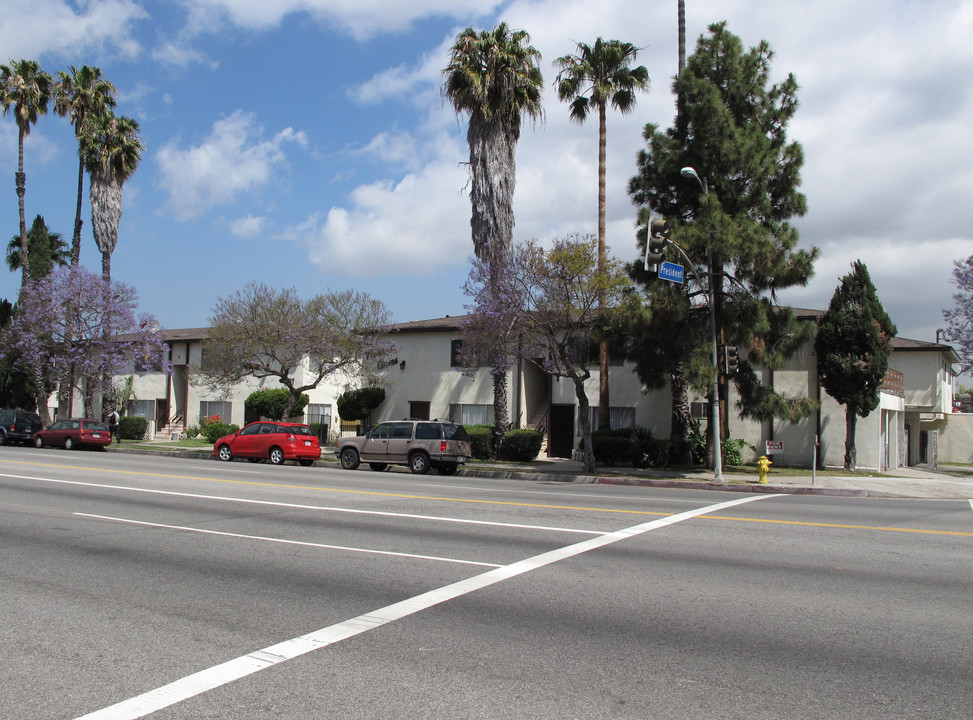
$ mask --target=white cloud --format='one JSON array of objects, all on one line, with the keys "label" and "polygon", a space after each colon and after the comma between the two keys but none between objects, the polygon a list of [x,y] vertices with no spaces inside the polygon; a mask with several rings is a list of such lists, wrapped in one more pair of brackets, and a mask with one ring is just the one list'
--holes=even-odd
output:
[{"label": "white cloud", "polygon": [[310,260],[326,271],[347,275],[428,274],[445,266],[464,262],[472,252],[469,224],[469,201],[463,191],[467,177],[465,168],[454,161],[457,153],[462,154],[462,148],[447,138],[442,138],[431,150],[431,159],[420,172],[408,174],[399,181],[382,181],[356,187],[349,197],[349,208],[332,207],[325,216],[313,216],[303,224],[288,231],[288,236],[308,245]]},{"label": "white cloud", "polygon": [[134,57],[140,52],[140,46],[132,34],[136,23],[149,17],[143,7],[133,0],[91,0],[81,3],[68,3],[61,0],[16,0],[5,3],[0,16],[0,47],[4,48],[4,58],[38,58],[49,54],[71,58],[71,62],[76,62],[74,57],[105,48],[113,48],[123,56]]},{"label": "white cloud", "polygon": [[255,217],[248,214],[247,216],[230,221],[230,229],[232,234],[239,237],[250,238],[258,237],[265,234],[268,221],[267,217]]},{"label": "white cloud", "polygon": [[205,15],[210,18],[225,17],[235,25],[249,29],[264,30],[278,26],[284,17],[293,14],[306,13],[319,22],[335,26],[359,40],[364,40],[381,33],[408,30],[414,21],[433,16],[439,16],[468,19],[486,16],[503,3],[498,0],[415,0],[408,2],[397,0],[277,0],[270,2],[263,0],[192,0],[188,5],[197,18]]},{"label": "white cloud", "polygon": [[156,154],[161,176],[160,185],[169,195],[165,208],[178,220],[183,221],[195,217],[214,207],[231,203],[242,193],[253,191],[269,183],[275,176],[275,171],[287,165],[283,147],[286,143],[295,142],[303,146],[307,142],[304,133],[287,128],[268,140],[260,140],[263,130],[257,125],[254,115],[238,110],[230,116],[214,123],[211,133],[202,144],[182,151],[172,143],[166,145]]}]

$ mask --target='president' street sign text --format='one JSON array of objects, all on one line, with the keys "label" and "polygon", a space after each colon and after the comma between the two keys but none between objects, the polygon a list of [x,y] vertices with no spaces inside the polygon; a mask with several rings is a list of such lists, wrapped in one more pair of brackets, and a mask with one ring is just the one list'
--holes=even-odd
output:
[{"label": "'president' street sign text", "polygon": [[682,284],[684,281],[684,266],[669,262],[664,262],[659,266],[658,275],[659,278],[670,282]]}]

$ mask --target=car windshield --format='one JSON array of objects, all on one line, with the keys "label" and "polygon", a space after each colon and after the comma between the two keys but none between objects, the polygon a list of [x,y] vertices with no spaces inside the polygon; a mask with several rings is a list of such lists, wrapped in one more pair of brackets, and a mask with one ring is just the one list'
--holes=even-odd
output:
[{"label": "car windshield", "polygon": [[300,425],[295,425],[288,428],[291,433],[295,435],[313,435],[313,434],[308,426]]},{"label": "car windshield", "polygon": [[469,441],[469,437],[463,425],[443,424],[444,438],[459,441]]},{"label": "car windshield", "polygon": [[107,431],[108,429],[106,425],[98,421],[87,421],[83,423],[83,425],[85,430],[90,431]]}]

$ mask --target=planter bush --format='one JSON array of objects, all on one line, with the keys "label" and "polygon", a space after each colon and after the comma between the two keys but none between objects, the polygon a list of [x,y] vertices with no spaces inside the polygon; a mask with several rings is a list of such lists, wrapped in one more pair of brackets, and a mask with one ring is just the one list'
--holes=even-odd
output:
[{"label": "planter bush", "polygon": [[144,440],[148,426],[148,422],[145,418],[137,416],[125,416],[120,418],[118,431],[120,439],[133,440]]},{"label": "planter bush", "polygon": [[210,421],[202,428],[201,432],[208,442],[215,444],[221,437],[235,433],[239,430],[239,426],[233,424],[229,424],[218,421]]},{"label": "planter bush", "polygon": [[493,425],[470,425],[465,427],[471,442],[471,456],[476,459],[487,460],[493,458],[492,446],[493,430]]},{"label": "planter bush", "polygon": [[633,432],[628,429],[618,429],[614,430],[600,430],[592,432],[592,447],[596,461],[611,466],[629,461],[632,457],[633,445],[631,438]]},{"label": "planter bush", "polygon": [[515,429],[507,432],[504,437],[501,448],[501,459],[522,462],[531,462],[538,456],[544,437],[543,432],[527,429]]}]

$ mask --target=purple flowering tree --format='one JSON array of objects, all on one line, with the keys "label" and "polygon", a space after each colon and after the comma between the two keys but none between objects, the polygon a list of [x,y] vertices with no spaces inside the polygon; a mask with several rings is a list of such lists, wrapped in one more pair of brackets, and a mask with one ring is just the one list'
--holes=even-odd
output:
[{"label": "purple flowering tree", "polygon": [[944,318],[947,324],[946,337],[953,345],[961,359],[964,372],[973,367],[973,255],[963,260],[954,261],[954,281],[958,290],[953,296],[955,304],[953,308],[943,310]]},{"label": "purple flowering tree", "polygon": [[[597,354],[586,350],[597,345],[599,328],[607,325],[607,314],[621,305],[630,282],[620,262],[608,257],[604,270],[599,270],[597,236],[573,234],[557,240],[548,250],[535,241],[512,247],[501,273],[492,274],[499,282],[489,282],[491,272],[476,262],[465,290],[474,300],[468,307],[472,316],[465,329],[473,347],[497,350],[500,344],[509,355],[538,363],[547,373],[572,380],[579,405],[579,418],[583,440],[584,472],[595,473],[595,462],[591,440],[590,406],[585,385],[591,376],[591,367],[599,362]],[[605,299],[605,308],[600,308],[600,297]]]},{"label": "purple flowering tree", "polygon": [[0,335],[0,358],[11,348],[20,352],[20,361],[32,372],[38,392],[38,411],[46,425],[50,420],[44,388],[56,384],[62,393],[77,391],[83,399],[85,416],[91,416],[98,410],[95,406],[104,395],[113,391],[111,384],[114,375],[124,373],[169,372],[168,350],[161,329],[152,314],[137,314],[137,294],[133,287],[122,283],[109,282],[79,266],[58,268],[45,277],[31,282],[21,294],[16,313],[16,320]]}]

